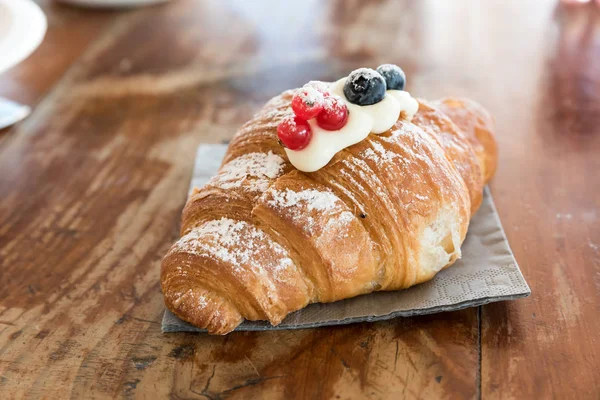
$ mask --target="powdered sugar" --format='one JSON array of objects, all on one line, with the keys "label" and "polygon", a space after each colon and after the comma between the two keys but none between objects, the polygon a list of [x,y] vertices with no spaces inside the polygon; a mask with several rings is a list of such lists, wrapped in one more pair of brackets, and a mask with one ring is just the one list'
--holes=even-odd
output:
[{"label": "powdered sugar", "polygon": [[[257,276],[264,276],[268,282],[268,270],[276,280],[285,280],[285,270],[295,267],[293,263],[284,249],[278,244],[272,241],[267,234],[245,221],[237,221],[227,218],[222,218],[218,220],[213,220],[195,228],[179,240],[172,250],[210,257],[233,265],[233,270],[241,273],[245,272],[243,266],[248,264]],[[265,262],[265,252],[276,257],[275,263]]]},{"label": "powdered sugar", "polygon": [[[322,232],[327,236],[333,233],[338,238],[349,238],[349,229],[350,223],[354,221],[357,218],[349,211],[344,211],[330,217],[327,221],[325,227]],[[320,236],[317,240],[321,240]]]},{"label": "powdered sugar", "polygon": [[335,220],[336,220],[336,223],[342,225],[346,225],[353,221],[356,217],[350,212],[349,211],[345,211],[341,213],[340,213]]},{"label": "powdered sugar", "polygon": [[395,71],[398,67],[396,65],[390,64],[382,64],[376,69],[384,73],[391,73]]},{"label": "powdered sugar", "polygon": [[423,195],[416,193],[412,193],[413,196],[419,200],[424,201],[429,201],[429,196],[425,195]]},{"label": "powdered sugar", "polygon": [[282,174],[284,167],[284,160],[278,155],[270,153],[250,153],[239,157],[231,161],[222,167],[218,174],[210,180],[208,184],[214,186],[224,189],[228,189],[241,187],[251,191],[258,191],[263,192],[267,190],[271,181]]},{"label": "powdered sugar", "polygon": [[407,162],[400,155],[391,151],[386,150],[380,143],[374,142],[370,142],[372,148],[365,149],[361,154],[361,156],[366,159],[370,159],[380,165],[385,162]]},{"label": "powdered sugar", "polygon": [[[201,294],[202,295],[197,296],[196,299],[196,303],[195,301],[196,306],[200,308],[201,309],[205,308],[208,304],[208,300],[206,296]],[[191,289],[190,290],[191,292]]]},{"label": "powdered sugar", "polygon": [[349,76],[350,82],[354,87],[355,91],[359,92],[364,90],[364,85],[368,82],[377,79],[383,79],[380,74],[376,71],[372,69],[368,68],[360,68],[353,71]]},{"label": "powdered sugar", "polygon": [[310,87],[314,88],[323,94],[328,93],[329,93],[329,89],[330,83],[328,83],[321,81],[309,81],[308,83],[303,86],[306,87]]},{"label": "powdered sugar", "polygon": [[297,90],[294,96],[299,97],[304,104],[311,106],[318,103],[322,103],[324,99],[322,94],[318,90],[310,86],[306,86]]},{"label": "powdered sugar", "polygon": [[268,201],[269,204],[273,206],[283,208],[296,207],[303,204],[309,211],[316,210],[320,211],[329,210],[334,208],[338,199],[333,193],[325,191],[320,191],[313,189],[307,189],[299,192],[295,192],[287,188],[285,191],[273,191],[272,193],[273,199]]},{"label": "powdered sugar", "polygon": [[173,307],[178,308],[182,302],[186,302],[187,304],[191,305],[198,311],[202,311],[208,308],[212,316],[212,321],[219,321],[221,314],[218,303],[214,299],[209,296],[208,292],[201,289],[196,291],[190,288],[186,291],[174,292],[172,298],[173,299],[171,303]]},{"label": "powdered sugar", "polygon": [[391,152],[387,151],[380,143],[375,142],[371,142],[371,146],[380,154],[382,158],[388,161],[393,161],[394,158],[398,158],[399,156],[398,154]]},{"label": "powdered sugar", "polygon": [[277,191],[271,189],[268,193],[271,198],[265,202],[284,213],[294,221],[294,225],[306,233],[311,236],[318,235],[315,239],[320,241],[320,236],[324,235],[326,236],[332,231],[339,231],[342,227],[347,226],[356,218],[352,212],[348,211],[344,203],[333,193],[329,191],[321,191],[314,189],[306,189],[298,192],[288,189]]}]

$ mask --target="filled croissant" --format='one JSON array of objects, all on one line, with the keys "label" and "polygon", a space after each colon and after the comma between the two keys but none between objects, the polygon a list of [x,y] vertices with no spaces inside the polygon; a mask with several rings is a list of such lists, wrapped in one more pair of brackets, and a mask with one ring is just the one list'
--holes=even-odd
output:
[{"label": "filled croissant", "polygon": [[[264,108],[240,129],[231,142],[220,170],[204,187],[194,189],[183,211],[181,236],[162,261],[161,280],[166,306],[180,318],[213,334],[225,334],[232,331],[244,320],[267,320],[276,326],[290,313],[315,302],[331,302],[376,291],[402,289],[428,280],[458,259],[471,217],[481,203],[483,187],[495,172],[497,155],[491,116],[471,99],[447,98],[431,102],[411,99],[394,78],[401,79],[397,72],[379,67],[377,76],[370,70],[357,77],[352,75],[330,85],[313,86],[320,94],[311,89],[285,92],[269,101]],[[380,76],[384,79],[382,97]],[[390,127],[382,123],[391,118]],[[362,139],[355,133],[365,131]]]}]

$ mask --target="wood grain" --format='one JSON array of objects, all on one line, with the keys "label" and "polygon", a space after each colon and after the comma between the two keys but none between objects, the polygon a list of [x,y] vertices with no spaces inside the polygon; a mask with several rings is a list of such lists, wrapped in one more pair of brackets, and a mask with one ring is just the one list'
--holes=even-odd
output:
[{"label": "wood grain", "polygon": [[[514,46],[510,52],[515,62],[524,63],[537,53],[540,59],[536,68],[528,68],[518,73],[523,81],[536,81],[530,96],[516,98],[510,110],[519,110],[515,121],[499,125],[501,133],[513,129],[520,140],[503,140],[501,166],[493,187],[508,237],[534,295],[527,301],[486,306],[482,310],[482,394],[488,398],[576,398],[595,399],[600,397],[600,318],[600,222],[598,214],[600,210],[600,88],[600,7],[552,7],[546,17],[537,17],[547,25],[546,32],[534,43],[522,42]],[[509,110],[505,108],[496,118],[510,118]]]},{"label": "wood grain", "polygon": [[[0,136],[0,398],[324,398],[597,398],[600,394],[600,345],[598,341],[600,292],[600,230],[597,218],[600,198],[600,119],[600,23],[595,9],[558,8],[553,1],[528,2],[496,0],[487,2],[336,1],[308,2],[181,0],[171,4],[120,13],[75,9],[43,3],[52,15],[48,39],[28,61],[0,78],[0,93],[38,105],[31,118]],[[377,323],[296,331],[236,333],[221,338],[197,334],[161,334],[160,321],[164,307],[158,283],[159,261],[175,238],[198,143],[224,141],[271,96],[312,79],[334,79],[359,66],[376,66],[384,61],[401,64],[407,72],[410,91],[427,99],[449,94],[475,97],[493,112],[497,121],[501,158],[492,190],[511,244],[534,293],[529,299],[443,314]],[[48,59],[48,68],[37,67]]]},{"label": "wood grain", "polygon": [[80,9],[61,6],[50,0],[41,0],[37,2],[46,14],[48,22],[48,29],[42,45],[29,57],[16,67],[3,74],[0,83],[0,95],[33,106],[46,94],[71,65],[78,59],[88,46],[115,18],[117,14],[113,12],[95,13]]}]

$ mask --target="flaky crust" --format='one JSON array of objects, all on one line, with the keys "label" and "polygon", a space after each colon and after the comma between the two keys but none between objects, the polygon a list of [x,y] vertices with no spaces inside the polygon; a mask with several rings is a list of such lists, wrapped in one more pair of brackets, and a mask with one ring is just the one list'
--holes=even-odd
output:
[{"label": "flaky crust", "polygon": [[430,103],[420,99],[420,109],[412,123],[401,119],[388,131],[380,135],[374,135],[338,153],[328,165],[314,173],[302,173],[291,166],[277,140],[276,127],[288,110],[293,92],[287,91],[268,102],[258,114],[241,128],[232,141],[218,174],[206,186],[194,190],[183,211],[181,237],[164,258],[161,270],[161,283],[167,307],[181,318],[214,334],[227,334],[244,320],[267,320],[276,326],[288,314],[314,302],[330,302],[376,291],[406,288],[429,279],[460,257],[460,246],[466,235],[470,218],[481,202],[483,185],[493,176],[497,158],[491,118],[483,108],[470,100],[449,98]]}]

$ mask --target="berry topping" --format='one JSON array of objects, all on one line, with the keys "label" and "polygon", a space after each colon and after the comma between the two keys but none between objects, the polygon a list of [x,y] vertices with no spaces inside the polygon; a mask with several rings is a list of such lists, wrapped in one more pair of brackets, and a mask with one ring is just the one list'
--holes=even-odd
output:
[{"label": "berry topping", "polygon": [[297,116],[305,120],[311,119],[317,116],[323,108],[324,102],[323,94],[315,88],[306,86],[296,91],[293,97],[291,105],[292,109]]},{"label": "berry topping", "polygon": [[383,76],[386,82],[387,90],[404,90],[405,85],[406,81],[406,76],[404,72],[401,68],[396,65],[390,64],[384,64],[377,67],[377,72],[382,76]]},{"label": "berry topping", "polygon": [[290,115],[283,120],[278,126],[277,131],[278,137],[283,146],[291,150],[302,150],[308,145],[312,137],[312,131],[307,121],[293,115]]},{"label": "berry topping", "polygon": [[332,93],[330,93],[329,85],[324,82],[318,81],[311,81],[304,85],[304,88],[309,87],[315,88],[318,91],[324,96],[328,96]]},{"label": "berry topping", "polygon": [[341,129],[346,124],[349,112],[347,107],[342,98],[338,96],[325,97],[325,104],[321,113],[316,117],[317,124],[323,129],[332,131]]},{"label": "berry topping", "polygon": [[374,70],[366,68],[361,68],[352,72],[348,77],[344,85],[343,92],[347,99],[352,103],[362,106],[371,105],[379,102],[384,98],[386,89],[386,81],[379,73]]}]

